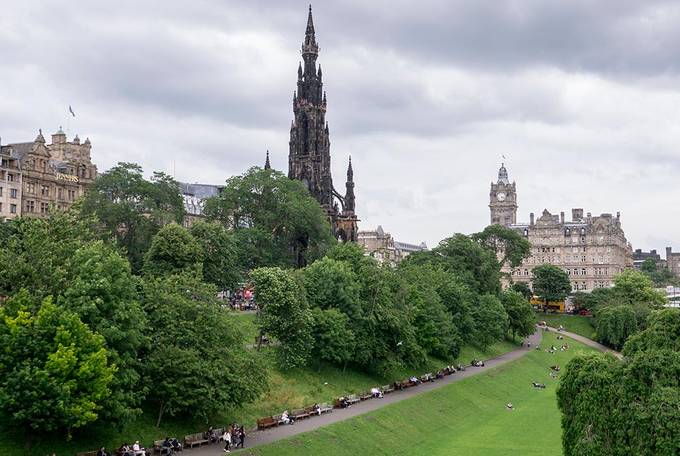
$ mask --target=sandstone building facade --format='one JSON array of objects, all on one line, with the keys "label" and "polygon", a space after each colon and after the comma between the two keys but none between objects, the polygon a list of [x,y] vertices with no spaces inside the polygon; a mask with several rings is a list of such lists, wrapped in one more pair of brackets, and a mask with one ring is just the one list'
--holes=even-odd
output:
[{"label": "sandstone building facade", "polygon": [[506,279],[504,285],[508,285],[510,281],[532,283],[532,268],[547,263],[560,267],[568,274],[574,291],[585,291],[612,286],[614,276],[625,269],[633,266],[631,245],[627,242],[621,223],[620,212],[615,215],[605,213],[595,217],[589,213],[584,216],[583,209],[571,209],[571,220],[566,220],[564,212],[554,216],[546,209],[537,220],[531,212],[529,223],[516,223],[517,201],[516,186],[514,182],[510,185],[505,167],[501,165],[497,182],[491,184],[490,201],[491,219],[492,223],[499,223],[515,230],[527,239],[531,245],[531,255],[518,268],[512,269],[505,267],[502,272],[506,273],[510,280]]},{"label": "sandstone building facade", "polygon": [[[7,144],[0,147],[3,166],[0,175],[5,178],[2,182],[2,194],[9,193],[7,202],[2,195],[2,215],[9,219],[18,216],[31,217],[45,217],[52,207],[62,210],[66,209],[93,184],[97,174],[97,167],[91,162],[91,144],[88,138],[82,144],[77,134],[71,142],[67,141],[66,135],[60,128],[58,132],[52,135],[52,142],[48,145],[41,131],[33,142]],[[9,217],[5,214],[5,204],[10,205],[7,209]]]},{"label": "sandstone building facade", "polygon": [[375,259],[380,263],[395,266],[413,252],[428,250],[427,245],[423,242],[419,245],[396,241],[393,238],[390,233],[386,233],[380,225],[376,230],[358,232],[358,244],[363,246],[367,254]]},{"label": "sandstone building facade", "polygon": [[325,116],[327,107],[327,100],[323,87],[321,67],[316,65],[319,51],[319,47],[316,41],[312,13],[310,5],[305,35],[301,51],[304,65],[298,65],[297,89],[293,96],[293,110],[294,118],[291,124],[289,146],[289,178],[302,181],[312,195],[320,204],[326,212],[331,222],[334,236],[339,240],[356,242],[358,234],[357,217],[355,213],[355,202],[353,173],[351,157],[348,164],[346,186],[344,196],[337,191],[332,183],[329,129]]}]

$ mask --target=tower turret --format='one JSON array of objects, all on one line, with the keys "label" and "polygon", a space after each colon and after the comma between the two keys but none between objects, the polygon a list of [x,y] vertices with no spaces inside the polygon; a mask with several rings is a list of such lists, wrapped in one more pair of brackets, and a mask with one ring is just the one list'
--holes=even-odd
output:
[{"label": "tower turret", "polygon": [[491,182],[490,199],[490,223],[508,226],[516,223],[517,204],[516,187],[515,182],[510,183],[507,170],[503,162],[498,172],[498,179],[496,183]]}]

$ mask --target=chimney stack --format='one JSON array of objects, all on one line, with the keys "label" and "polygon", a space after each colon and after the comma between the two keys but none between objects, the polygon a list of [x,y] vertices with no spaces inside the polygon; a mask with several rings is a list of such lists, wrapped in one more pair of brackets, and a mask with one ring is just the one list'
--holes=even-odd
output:
[{"label": "chimney stack", "polygon": [[562,212],[560,212],[560,222],[563,226],[565,222],[565,214],[562,210]]},{"label": "chimney stack", "polygon": [[533,226],[534,224],[534,213],[532,213],[534,212],[530,213],[530,226]]}]

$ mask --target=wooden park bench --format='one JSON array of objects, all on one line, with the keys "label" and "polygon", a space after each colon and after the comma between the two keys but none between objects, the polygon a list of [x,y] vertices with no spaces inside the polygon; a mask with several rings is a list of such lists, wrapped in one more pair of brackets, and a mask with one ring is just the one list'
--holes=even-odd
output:
[{"label": "wooden park bench", "polygon": [[332,413],[333,409],[333,407],[327,403],[321,403],[320,405],[319,403],[320,410],[322,414],[325,413]]},{"label": "wooden park bench", "polygon": [[373,398],[373,394],[369,391],[359,395],[360,400],[363,401],[368,400]]},{"label": "wooden park bench", "polygon": [[76,456],[96,456],[98,450],[93,450],[95,451],[91,451],[81,452],[77,453]]},{"label": "wooden park bench", "polygon": [[258,419],[257,422],[257,426],[258,430],[262,430],[278,426],[279,424],[280,419],[280,415],[276,416],[278,417],[270,416]]},{"label": "wooden park bench", "polygon": [[417,383],[412,381],[411,382],[410,378],[399,383],[400,389],[404,389],[412,387],[417,386]]},{"label": "wooden park bench", "polygon": [[347,396],[347,403],[351,405],[360,402],[361,399],[354,394]]},{"label": "wooden park bench", "polygon": [[420,377],[421,382],[425,383],[426,382],[434,382],[434,377],[432,373],[427,373],[421,376]]},{"label": "wooden park bench", "polygon": [[383,393],[384,394],[388,394],[392,392],[394,392],[395,389],[393,385],[389,385],[389,384],[387,385],[383,385],[380,389]]},{"label": "wooden park bench", "polygon": [[305,409],[297,409],[292,411],[290,415],[290,418],[294,419],[295,421],[310,417],[310,413]]},{"label": "wooden park bench", "polygon": [[199,446],[206,443],[210,443],[209,438],[206,438],[204,433],[199,433],[191,434],[184,436],[184,448],[192,448],[195,446]]}]

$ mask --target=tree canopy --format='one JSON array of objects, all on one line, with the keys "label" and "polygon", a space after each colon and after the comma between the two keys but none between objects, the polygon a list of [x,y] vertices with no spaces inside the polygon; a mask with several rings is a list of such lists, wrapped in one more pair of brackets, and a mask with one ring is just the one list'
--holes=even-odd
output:
[{"label": "tree canopy", "polygon": [[486,227],[482,232],[473,234],[472,239],[478,242],[487,248],[497,253],[500,257],[499,263],[502,267],[506,265],[512,268],[518,267],[531,253],[531,246],[528,240],[516,231],[499,224],[494,224]]},{"label": "tree canopy", "polygon": [[571,284],[567,275],[561,268],[550,264],[542,264],[532,269],[533,277],[532,285],[534,293],[546,302],[551,301],[559,301],[564,300],[571,291]]}]

